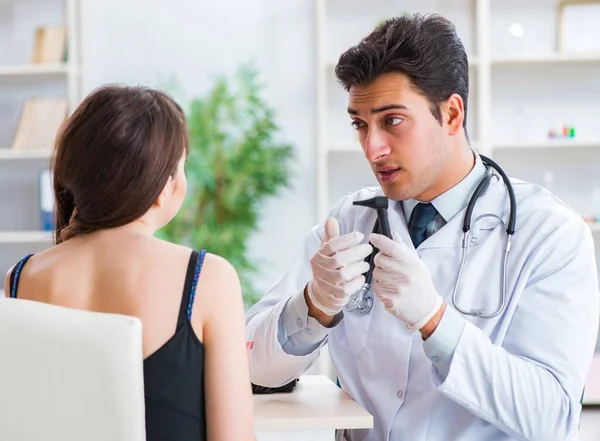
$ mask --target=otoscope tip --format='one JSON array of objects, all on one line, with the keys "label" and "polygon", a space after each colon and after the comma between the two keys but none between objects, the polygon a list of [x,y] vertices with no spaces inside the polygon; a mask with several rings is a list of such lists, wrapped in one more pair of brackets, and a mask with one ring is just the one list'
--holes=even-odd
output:
[{"label": "otoscope tip", "polygon": [[378,196],[370,199],[358,201],[354,201],[352,205],[357,205],[377,209],[388,208],[388,198],[384,196]]}]

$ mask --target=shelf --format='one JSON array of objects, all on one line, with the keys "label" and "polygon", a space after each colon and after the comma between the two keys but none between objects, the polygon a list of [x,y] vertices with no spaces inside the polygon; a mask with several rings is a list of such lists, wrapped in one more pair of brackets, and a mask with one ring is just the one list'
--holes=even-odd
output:
[{"label": "shelf", "polygon": [[0,231],[0,243],[5,244],[33,243],[40,242],[51,242],[52,238],[52,232],[48,231]]},{"label": "shelf", "polygon": [[327,152],[329,154],[341,154],[345,153],[354,154],[359,154],[357,153],[363,154],[362,147],[358,144],[351,145],[350,143],[346,145],[329,145]]},{"label": "shelf", "polygon": [[553,54],[530,56],[506,56],[494,57],[491,61],[492,65],[503,65],[520,64],[524,65],[531,64],[541,64],[564,63],[591,63],[596,62],[600,63],[600,53],[590,54],[564,54],[557,53]]},{"label": "shelf", "polygon": [[550,141],[528,142],[520,142],[510,143],[494,144],[492,148],[497,149],[509,150],[512,149],[543,149],[566,148],[600,148],[600,141],[587,141],[565,140],[548,140]]},{"label": "shelf", "polygon": [[[352,144],[351,142],[347,144],[329,144],[327,148],[327,154],[359,154],[364,155],[362,147],[359,143]],[[476,140],[471,140],[471,147],[476,150],[478,143]],[[600,146],[600,140],[596,145]]]},{"label": "shelf", "polygon": [[69,65],[65,63],[66,64],[33,64],[0,66],[0,76],[41,75],[67,74],[69,70]]},{"label": "shelf", "polygon": [[0,161],[5,160],[33,159],[49,159],[51,155],[52,151],[48,149],[24,150],[15,150],[8,148],[0,148]]}]

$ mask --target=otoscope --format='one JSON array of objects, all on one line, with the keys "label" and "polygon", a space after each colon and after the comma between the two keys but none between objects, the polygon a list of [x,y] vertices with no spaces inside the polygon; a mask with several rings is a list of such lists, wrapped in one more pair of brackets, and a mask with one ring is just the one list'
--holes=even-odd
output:
[{"label": "otoscope", "polygon": [[[378,250],[374,247],[372,253],[364,259],[369,265],[369,269],[365,276],[365,282],[361,288],[351,295],[345,307],[347,311],[355,311],[362,315],[369,313],[373,307],[373,296],[368,294],[371,288],[374,268],[374,257]],[[353,205],[365,206],[376,210],[378,219],[376,221],[373,230],[374,233],[379,232],[391,239],[392,237],[387,214],[388,202],[388,197],[379,196],[371,199],[360,201],[354,201]]]},{"label": "otoscope", "polygon": [[388,198],[384,196],[378,196],[367,200],[359,201],[354,201],[353,205],[365,206],[371,208],[376,209],[378,218],[379,227],[382,234],[391,239],[392,239],[392,236],[389,223],[387,214],[388,204]]}]

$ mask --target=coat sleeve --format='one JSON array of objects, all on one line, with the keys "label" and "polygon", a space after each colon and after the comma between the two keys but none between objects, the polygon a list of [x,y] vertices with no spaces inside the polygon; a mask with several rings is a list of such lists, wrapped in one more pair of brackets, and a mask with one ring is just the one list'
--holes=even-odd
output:
[{"label": "coat sleeve", "polygon": [[[319,356],[320,348],[327,342],[327,338],[333,327],[325,328],[313,318],[308,316],[308,308],[304,299],[304,288],[312,277],[310,260],[320,246],[324,233],[324,221],[311,229],[295,254],[287,270],[262,299],[247,312],[246,329],[247,338],[253,342],[250,358],[250,369],[251,379],[254,384],[270,387],[277,387],[285,384],[299,376],[311,367]],[[340,235],[348,231],[344,209],[351,197],[347,195],[329,213],[329,217],[336,217],[340,224]],[[333,325],[339,323],[341,317],[337,317]]]},{"label": "coat sleeve", "polygon": [[437,373],[438,390],[470,412],[487,421],[517,440],[538,441],[571,440],[577,438],[581,408],[580,401],[593,355],[599,324],[600,298],[593,240],[589,227],[579,220],[571,219],[556,228],[541,241],[534,259],[538,262],[529,275],[504,340],[496,345],[477,327],[465,320],[465,324],[452,357],[448,375]]}]

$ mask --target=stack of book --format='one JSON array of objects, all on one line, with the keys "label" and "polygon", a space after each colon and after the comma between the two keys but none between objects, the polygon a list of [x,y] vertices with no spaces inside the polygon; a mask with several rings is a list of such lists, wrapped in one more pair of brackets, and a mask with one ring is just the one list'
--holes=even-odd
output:
[{"label": "stack of book", "polygon": [[67,34],[66,27],[62,26],[45,26],[36,29],[35,40],[32,61],[34,64],[47,63],[62,63],[66,61],[67,51]]},{"label": "stack of book", "polygon": [[[11,148],[15,150],[44,150],[53,148],[56,136],[60,127],[67,117],[69,108],[68,100],[64,98],[40,98],[28,99],[23,106],[20,118],[13,139]],[[65,62],[67,57],[67,30],[65,26],[43,26],[36,29],[34,46],[31,60],[33,64],[60,64]]]},{"label": "stack of book", "polygon": [[63,98],[34,98],[25,102],[12,144],[11,148],[17,150],[37,150],[52,149],[58,132],[68,115],[68,100]]}]

